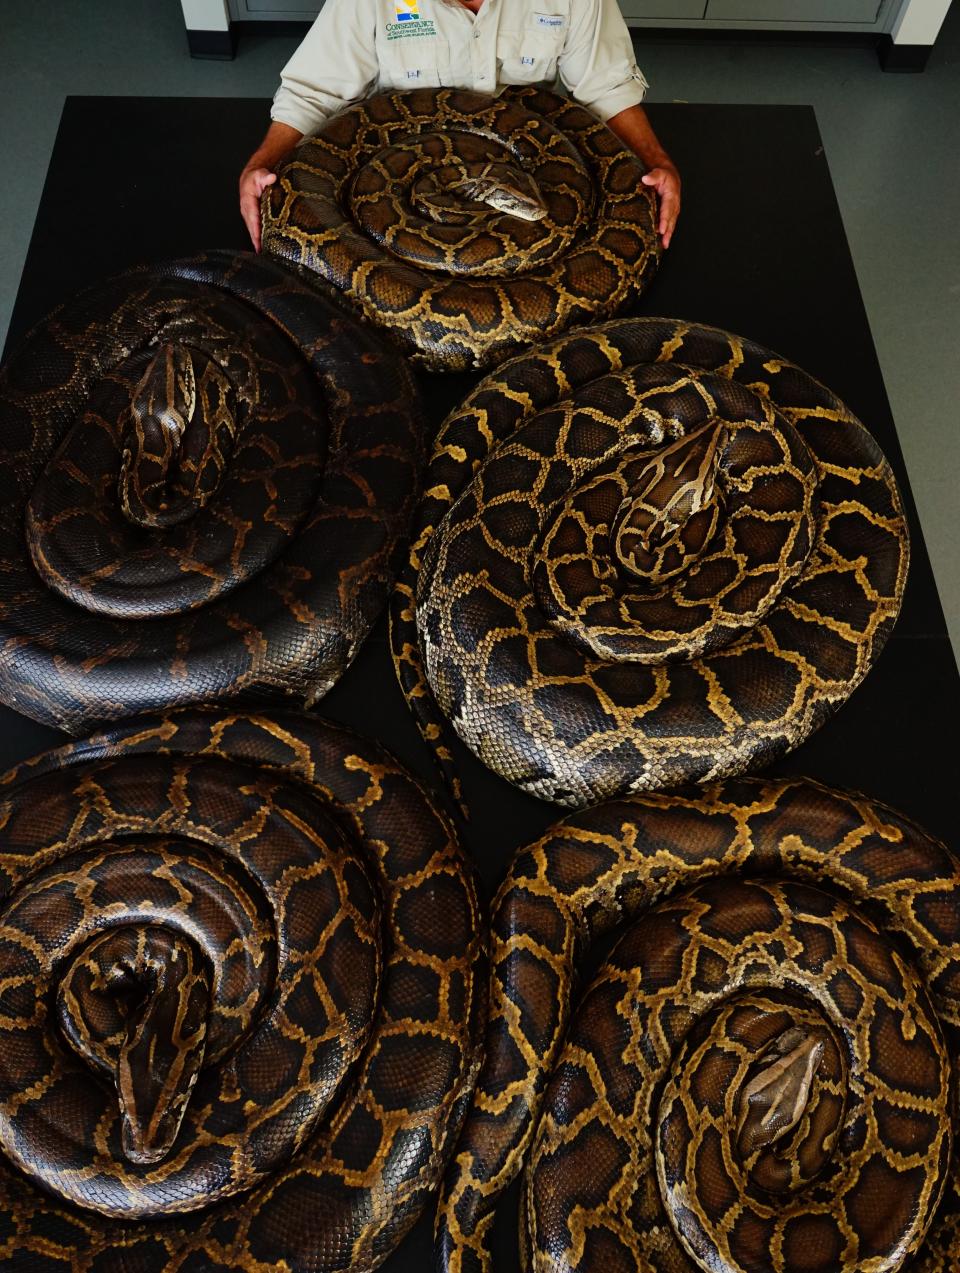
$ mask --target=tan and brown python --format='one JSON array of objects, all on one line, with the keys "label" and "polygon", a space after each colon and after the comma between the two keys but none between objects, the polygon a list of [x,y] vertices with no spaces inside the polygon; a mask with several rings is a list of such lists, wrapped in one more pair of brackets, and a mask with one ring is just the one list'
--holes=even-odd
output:
[{"label": "tan and brown python", "polygon": [[638,317],[573,332],[509,362],[483,380],[442,425],[428,466],[409,559],[391,602],[392,644],[400,682],[424,734],[457,787],[444,732],[447,722],[486,765],[534,796],[575,808],[626,793],[719,779],[764,764],[803,741],[857,686],[882,648],[899,611],[908,565],[908,529],[892,470],[871,435],[835,395],[793,364],[745,339],[692,323]]},{"label": "tan and brown python", "polygon": [[640,182],[645,168],[590,111],[543,88],[506,89],[499,97],[448,89],[380,94],[347,108],[297,147],[261,200],[263,250],[314,273],[418,363],[433,371],[458,371],[493,366],[526,344],[545,339],[571,326],[616,314],[646,286],[659,261],[655,195]]},{"label": "tan and brown python", "polygon": [[[444,1187],[437,1264],[446,1273],[487,1273],[495,1207],[526,1159],[522,1222],[526,1267],[539,1273],[894,1273],[954,1273],[960,1265],[960,1162],[957,1143],[957,1067],[960,1032],[960,861],[904,817],[867,799],[800,780],[740,779],[712,786],[693,796],[636,796],[573,815],[515,856],[492,908],[491,992],[485,1061]],[[611,933],[620,936],[576,1007],[577,975]]]},{"label": "tan and brown python", "polygon": [[293,696],[300,705],[316,702],[345,670],[385,603],[417,493],[423,446],[419,406],[404,361],[325,298],[276,263],[247,254],[214,252],[132,272],[83,292],[38,326],[0,374],[0,700],[36,719],[79,734],[93,721],[194,702],[264,694]]},{"label": "tan and brown python", "polygon": [[377,745],[330,724],[288,712],[259,715],[188,710],[134,721],[27,762],[0,781],[0,1268],[78,1273],[252,1273],[374,1269],[384,1260],[434,1194],[476,1074],[485,992],[484,940],[473,874],[446,820],[413,779]]}]

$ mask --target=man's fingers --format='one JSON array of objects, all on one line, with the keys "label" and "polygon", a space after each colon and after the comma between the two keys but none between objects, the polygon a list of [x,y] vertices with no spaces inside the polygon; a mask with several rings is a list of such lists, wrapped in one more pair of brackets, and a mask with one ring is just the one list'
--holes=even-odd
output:
[{"label": "man's fingers", "polygon": [[678,196],[673,190],[668,190],[661,199],[659,232],[664,236],[664,246],[668,246],[679,214],[680,201]]},{"label": "man's fingers", "polygon": [[659,232],[661,236],[663,247],[668,249],[675,228],[679,210],[675,209],[672,213],[668,212],[665,216],[662,216],[659,228]]},{"label": "man's fingers", "polygon": [[241,214],[249,234],[255,251],[260,252],[260,222],[259,199],[252,195],[245,195],[240,199]]},{"label": "man's fingers", "polygon": [[259,169],[244,172],[241,178],[240,189],[240,210],[255,251],[259,252],[261,247],[260,199],[264,190],[276,181],[276,174],[266,169]]},{"label": "man's fingers", "polygon": [[657,231],[661,238],[664,249],[669,246],[679,213],[680,204],[679,189],[679,179],[674,171],[664,168],[655,168],[644,174],[641,179],[643,184],[654,189],[659,199],[659,213]]}]

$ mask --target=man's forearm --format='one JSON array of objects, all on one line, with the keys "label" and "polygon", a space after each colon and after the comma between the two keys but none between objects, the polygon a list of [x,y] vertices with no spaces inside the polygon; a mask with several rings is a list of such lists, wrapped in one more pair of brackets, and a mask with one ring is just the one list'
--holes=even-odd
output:
[{"label": "man's forearm", "polygon": [[681,182],[677,168],[658,140],[645,111],[640,105],[632,105],[606,121],[614,133],[649,169],[641,178],[642,183],[656,191],[659,204],[657,227],[664,249],[670,244],[680,209]]},{"label": "man's forearm", "polygon": [[245,166],[245,171],[257,168],[275,169],[302,137],[302,133],[288,124],[273,120],[261,144],[250,158]]},{"label": "man's forearm", "polygon": [[674,167],[671,159],[661,145],[650,123],[646,112],[642,106],[636,105],[629,107],[606,121],[607,125],[624,144],[637,155],[650,169],[665,166]]}]

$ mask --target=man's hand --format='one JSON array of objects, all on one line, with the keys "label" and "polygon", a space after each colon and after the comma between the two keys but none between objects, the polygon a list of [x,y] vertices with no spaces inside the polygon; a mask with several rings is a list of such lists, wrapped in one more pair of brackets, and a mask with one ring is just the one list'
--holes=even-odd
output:
[{"label": "man's hand", "polygon": [[247,167],[241,173],[239,185],[240,199],[240,211],[250,236],[255,251],[259,253],[261,246],[260,198],[264,190],[276,181],[276,174],[266,167]]},{"label": "man's hand", "polygon": [[256,253],[261,249],[260,197],[265,189],[276,181],[276,169],[282,161],[292,150],[303,134],[289,125],[280,121],[272,121],[262,143],[250,158],[242,171],[239,181],[240,210]]},{"label": "man's hand", "polygon": [[661,238],[664,249],[668,248],[679,216],[681,200],[681,184],[678,171],[672,164],[662,163],[642,176],[642,183],[656,191],[659,203],[658,232]]},{"label": "man's hand", "polygon": [[669,246],[680,211],[680,181],[679,172],[659,142],[642,106],[637,105],[626,108],[606,122],[617,137],[642,160],[648,171],[641,177],[642,183],[656,190],[659,201],[658,231],[665,249]]}]

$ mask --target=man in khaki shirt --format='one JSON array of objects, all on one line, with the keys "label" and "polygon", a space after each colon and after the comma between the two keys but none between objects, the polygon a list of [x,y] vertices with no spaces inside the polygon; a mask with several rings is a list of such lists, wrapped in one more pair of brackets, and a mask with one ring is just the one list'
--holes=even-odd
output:
[{"label": "man in khaki shirt", "polygon": [[656,189],[660,205],[659,230],[665,247],[669,245],[680,208],[680,179],[676,168],[657,140],[641,104],[648,85],[636,65],[630,35],[615,0],[327,0],[314,25],[284,69],[272,108],[270,129],[240,176],[240,208],[256,250],[260,247],[259,199],[262,191],[276,179],[274,169],[304,135],[315,132],[330,115],[378,90],[447,86],[495,94],[502,85],[561,81],[575,99],[596,114],[650,169],[641,180]]}]

